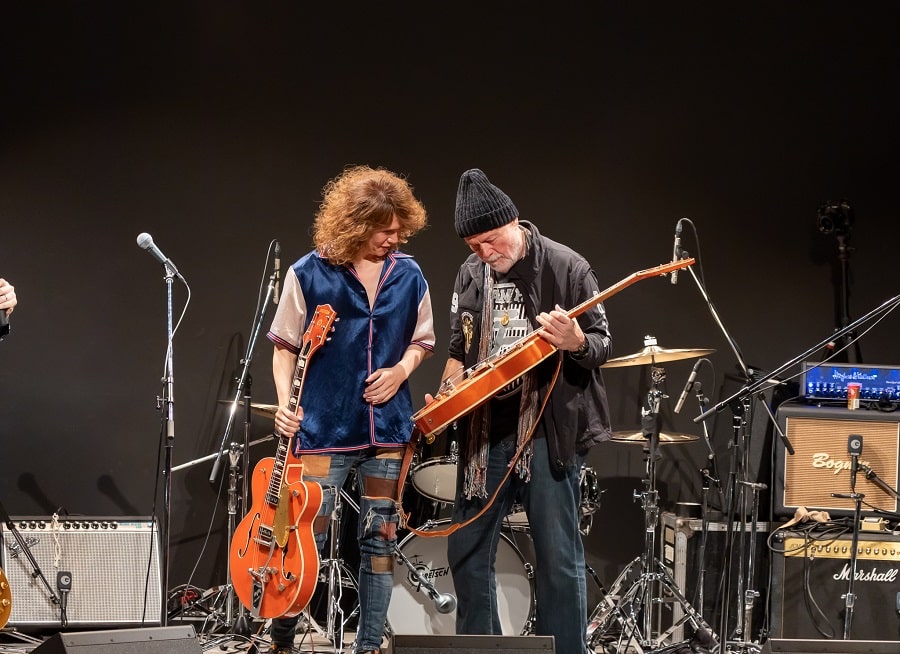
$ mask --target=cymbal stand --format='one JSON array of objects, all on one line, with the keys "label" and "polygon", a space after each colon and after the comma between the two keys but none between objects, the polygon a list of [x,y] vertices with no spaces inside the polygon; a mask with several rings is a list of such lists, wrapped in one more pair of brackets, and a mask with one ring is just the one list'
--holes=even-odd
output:
[{"label": "cymbal stand", "polygon": [[[358,582],[355,575],[340,557],[343,502],[347,503],[358,513],[360,508],[343,488],[335,488],[335,504],[330,518],[329,531],[329,557],[320,562],[319,581],[327,580],[327,599],[326,626],[324,632],[325,637],[332,642],[336,652],[343,651],[345,626],[359,611],[359,602],[346,617],[341,602],[344,588],[351,588],[358,593]],[[306,613],[310,623],[314,624],[313,617]]]},{"label": "cymbal stand", "polygon": [[[660,562],[654,555],[659,512],[656,485],[656,461],[659,456],[659,432],[657,420],[660,402],[665,396],[657,387],[665,378],[664,368],[651,366],[651,386],[647,398],[647,408],[642,408],[642,430],[648,442],[644,448],[646,468],[643,493],[635,491],[634,500],[640,499],[645,515],[645,540],[643,553],[630,563],[615,581],[608,594],[589,621],[589,625],[597,625],[589,635],[588,646],[596,646],[600,639],[612,625],[612,617],[624,628],[619,641],[627,640],[629,645],[638,644],[642,652],[663,645],[665,641],[677,628],[689,620],[696,630],[707,629],[714,640],[713,630],[690,604]],[[657,583],[661,592],[665,591],[682,605],[684,616],[654,640],[652,632],[652,609],[654,604],[662,601],[653,597]],[[631,568],[640,563],[640,573],[624,593],[618,593],[631,573]]]}]

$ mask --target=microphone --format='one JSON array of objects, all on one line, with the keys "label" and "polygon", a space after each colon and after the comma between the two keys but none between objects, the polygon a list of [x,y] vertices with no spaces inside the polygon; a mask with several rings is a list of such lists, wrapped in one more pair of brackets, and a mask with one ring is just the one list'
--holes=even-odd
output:
[{"label": "microphone", "polygon": [[695,382],[698,371],[701,364],[704,359],[700,358],[695,364],[691,372],[684,388],[678,400],[674,410],[676,414],[680,412],[686,399],[692,388]]},{"label": "microphone", "polygon": [[7,314],[6,309],[0,309],[0,340],[10,332],[8,317]]},{"label": "microphone", "polygon": [[279,301],[280,281],[280,264],[281,250],[279,241],[275,240],[274,261],[274,289],[273,300],[275,305],[277,305]]},{"label": "microphone", "polygon": [[163,253],[155,244],[151,235],[147,233],[140,233],[137,238],[137,242],[138,246],[147,251],[160,263],[167,267],[179,278],[183,281],[185,281],[183,277],[178,271],[173,262],[167,257]]},{"label": "microphone", "polygon": [[[679,261],[681,257],[681,241],[682,221],[680,218],[676,224],[673,248],[672,263]],[[671,284],[677,284],[678,269],[671,271]]]},{"label": "microphone", "polygon": [[851,458],[851,475],[850,486],[851,492],[855,492],[856,478],[859,465],[858,458],[862,451],[863,441],[862,435],[856,434],[851,434],[848,438],[848,453]]},{"label": "microphone", "polygon": [[456,609],[457,603],[456,597],[451,594],[438,593],[436,590],[431,596],[435,604],[435,608],[439,613],[444,614],[451,613]]}]

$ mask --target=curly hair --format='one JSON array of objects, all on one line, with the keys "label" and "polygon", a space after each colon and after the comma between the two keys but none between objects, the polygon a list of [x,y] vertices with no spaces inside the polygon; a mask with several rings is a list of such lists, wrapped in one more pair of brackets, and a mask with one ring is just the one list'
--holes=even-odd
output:
[{"label": "curly hair", "polygon": [[335,265],[346,265],[354,260],[374,232],[389,227],[395,215],[401,225],[398,237],[398,246],[407,242],[410,237],[425,227],[427,223],[427,215],[423,204],[414,196],[412,188],[405,179],[383,168],[374,169],[368,166],[349,166],[338,176],[328,182],[322,190],[323,200],[316,215],[313,233],[314,244],[319,253]]}]

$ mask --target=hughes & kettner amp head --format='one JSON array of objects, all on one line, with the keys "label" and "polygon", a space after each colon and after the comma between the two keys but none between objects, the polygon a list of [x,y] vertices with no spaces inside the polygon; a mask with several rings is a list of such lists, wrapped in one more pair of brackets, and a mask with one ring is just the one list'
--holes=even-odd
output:
[{"label": "hughes & kettner amp head", "polygon": [[832,402],[846,404],[848,397],[848,384],[859,384],[859,402],[900,403],[900,366],[804,362],[802,366],[802,373],[800,384],[802,394],[809,401],[828,403]]}]

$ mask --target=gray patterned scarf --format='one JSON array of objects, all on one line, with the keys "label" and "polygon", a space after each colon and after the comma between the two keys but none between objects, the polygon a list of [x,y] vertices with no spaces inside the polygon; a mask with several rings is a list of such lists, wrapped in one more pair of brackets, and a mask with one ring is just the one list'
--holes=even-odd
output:
[{"label": "gray patterned scarf", "polygon": [[[469,422],[467,438],[467,458],[463,490],[467,499],[474,497],[487,498],[486,481],[487,462],[490,445],[489,431],[491,418],[490,411],[490,400],[474,410]],[[537,416],[539,401],[535,370],[531,369],[522,376],[522,382],[519,417],[517,428],[517,450],[520,454],[516,462],[515,472],[526,482],[530,479],[530,464],[533,452],[533,445],[530,438]],[[490,266],[484,265],[483,303],[478,358],[479,362],[487,358],[491,344],[493,291],[494,281]]]}]

